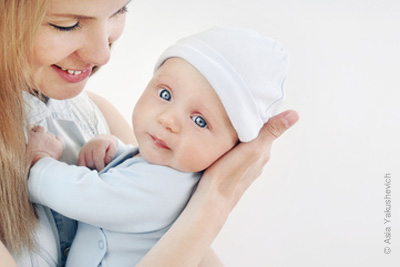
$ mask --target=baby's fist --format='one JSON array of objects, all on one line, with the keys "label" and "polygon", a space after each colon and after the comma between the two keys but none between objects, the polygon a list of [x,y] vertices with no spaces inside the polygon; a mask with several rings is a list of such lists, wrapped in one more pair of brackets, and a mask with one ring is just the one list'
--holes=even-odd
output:
[{"label": "baby's fist", "polygon": [[58,160],[62,157],[63,142],[60,138],[51,133],[46,131],[42,126],[34,126],[29,132],[28,152],[31,156],[31,166],[33,165],[40,159],[47,156],[51,157]]}]

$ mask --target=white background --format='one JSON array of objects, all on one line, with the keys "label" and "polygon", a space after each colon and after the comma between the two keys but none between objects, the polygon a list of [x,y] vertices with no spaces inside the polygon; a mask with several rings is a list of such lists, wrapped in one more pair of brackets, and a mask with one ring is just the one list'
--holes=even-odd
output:
[{"label": "white background", "polygon": [[[400,2],[395,0],[299,0],[167,0],[135,0],[130,4],[125,33],[113,48],[111,62],[89,81],[88,89],[108,98],[130,122],[132,108],[152,75],[153,65],[162,51],[178,39],[216,25],[250,27],[281,42],[290,53],[291,65],[286,90],[287,99],[283,109],[296,109],[302,117],[298,124],[275,143],[272,152],[272,157],[263,174],[252,186],[232,213],[213,246],[223,262],[228,266],[400,266],[400,113]],[[384,226],[385,194],[384,175],[391,175],[392,222]],[[385,226],[392,226],[391,254],[384,254]]]}]

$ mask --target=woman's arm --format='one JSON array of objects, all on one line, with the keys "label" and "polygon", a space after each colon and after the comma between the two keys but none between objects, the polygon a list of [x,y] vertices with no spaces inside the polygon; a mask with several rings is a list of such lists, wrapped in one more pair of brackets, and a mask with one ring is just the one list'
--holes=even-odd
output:
[{"label": "woman's arm", "polygon": [[13,259],[11,255],[8,251],[7,249],[1,241],[0,242],[0,266],[15,267],[17,267],[17,265]]},{"label": "woman's arm", "polygon": [[130,144],[137,145],[137,143],[133,133],[132,129],[128,123],[121,114],[112,104],[102,97],[89,91],[85,91],[89,97],[96,105],[102,113],[110,129],[111,134],[116,136],[122,141],[126,144]]},{"label": "woman's arm", "polygon": [[230,212],[250,185],[261,173],[264,165],[268,162],[272,143],[277,138],[298,121],[298,114],[294,111],[287,111],[273,117],[264,126],[256,139],[248,143],[241,143],[211,166],[204,174],[193,196],[179,218],[171,228],[150,251],[137,266],[198,266],[208,251],[211,244],[224,224]]},{"label": "woman's arm", "polygon": [[205,256],[202,259],[199,265],[199,267],[223,267],[224,265],[221,261],[218,256],[213,249],[209,249]]}]

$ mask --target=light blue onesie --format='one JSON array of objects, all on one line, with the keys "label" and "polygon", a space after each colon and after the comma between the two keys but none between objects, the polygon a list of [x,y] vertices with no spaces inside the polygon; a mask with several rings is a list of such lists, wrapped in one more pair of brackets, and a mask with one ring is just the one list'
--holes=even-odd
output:
[{"label": "light blue onesie", "polygon": [[49,157],[43,158],[36,163],[31,170],[28,184],[32,201],[49,207],[66,216],[79,221],[78,230],[72,245],[67,261],[67,266],[77,267],[82,266],[134,266],[155,244],[168,229],[182,211],[191,195],[200,177],[201,173],[186,173],[164,166],[150,164],[139,156],[135,157],[138,153],[138,149],[131,146],[126,146],[119,142],[117,155],[114,159],[102,172],[92,171],[85,167],[79,167],[59,162]]},{"label": "light blue onesie", "polygon": [[[74,165],[77,161],[79,151],[84,144],[96,135],[110,133],[106,122],[100,111],[84,92],[73,98],[65,100],[60,100],[50,99],[46,102],[41,101],[36,97],[24,91],[23,93],[26,106],[27,124],[32,125],[40,125],[57,136],[61,136],[64,141],[63,156],[61,160]],[[19,267],[51,267],[62,266],[66,255],[75,232],[75,223],[71,220],[57,214],[53,214],[49,208],[41,205],[35,205],[36,212],[38,216],[38,223],[34,233],[35,243],[35,250],[26,250],[19,254],[13,255]]]}]

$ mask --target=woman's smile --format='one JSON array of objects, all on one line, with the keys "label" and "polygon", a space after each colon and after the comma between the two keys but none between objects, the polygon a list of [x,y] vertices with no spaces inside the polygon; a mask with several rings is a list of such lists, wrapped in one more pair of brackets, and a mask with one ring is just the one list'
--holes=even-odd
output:
[{"label": "woman's smile", "polygon": [[53,68],[59,76],[67,82],[70,83],[77,83],[82,81],[89,77],[89,74],[90,76],[92,70],[91,68],[87,69],[77,70],[72,70],[63,68],[56,65],[52,65]]}]

